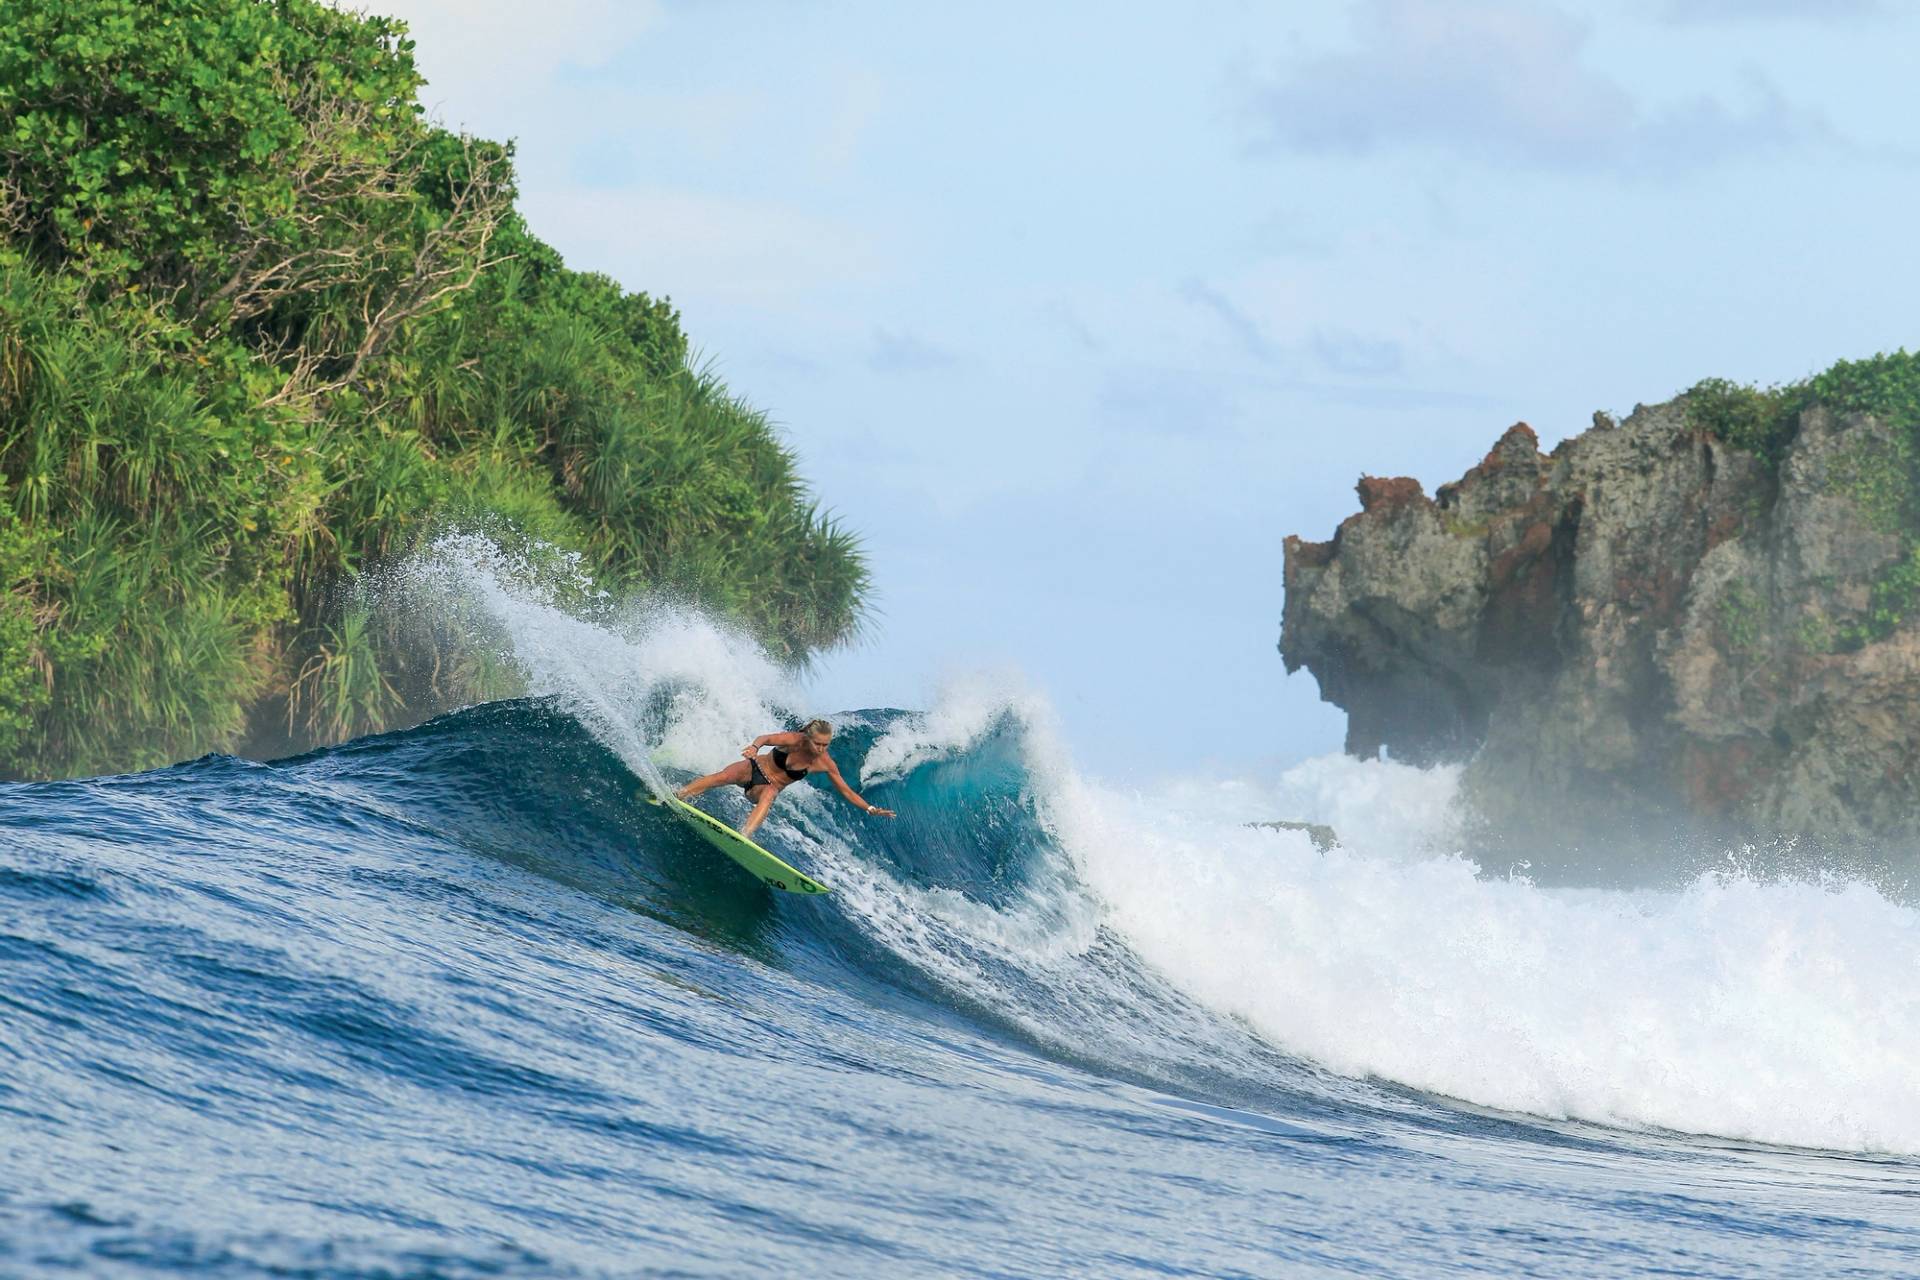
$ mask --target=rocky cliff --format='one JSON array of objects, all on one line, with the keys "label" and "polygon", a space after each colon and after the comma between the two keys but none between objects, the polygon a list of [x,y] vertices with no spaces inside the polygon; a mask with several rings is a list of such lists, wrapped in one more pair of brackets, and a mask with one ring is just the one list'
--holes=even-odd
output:
[{"label": "rocky cliff", "polygon": [[1615,422],[1607,418],[1543,456],[1528,425],[1512,426],[1479,464],[1429,498],[1414,479],[1362,478],[1359,510],[1324,543],[1287,538],[1282,653],[1289,672],[1305,667],[1349,717],[1348,751],[1420,762],[1468,760],[1464,794],[1491,828],[1532,830],[1617,822],[1855,838],[1920,834],[1920,633],[1900,611],[1916,577],[1910,437],[1880,416],[1804,401],[1783,421],[1770,447],[1751,451],[1725,442],[1684,397]]}]

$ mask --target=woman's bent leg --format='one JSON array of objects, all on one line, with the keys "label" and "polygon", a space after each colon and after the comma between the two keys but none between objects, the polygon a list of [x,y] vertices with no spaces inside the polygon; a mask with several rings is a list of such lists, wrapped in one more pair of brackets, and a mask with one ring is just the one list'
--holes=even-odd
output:
[{"label": "woman's bent leg", "polygon": [[780,788],[770,785],[754,789],[749,795],[749,799],[755,801],[755,807],[741,828],[742,834],[750,837],[761,824]]},{"label": "woman's bent leg", "polygon": [[742,759],[724,769],[689,782],[675,792],[676,798],[688,800],[716,786],[725,785],[739,785],[750,780],[751,767],[748,761]]}]

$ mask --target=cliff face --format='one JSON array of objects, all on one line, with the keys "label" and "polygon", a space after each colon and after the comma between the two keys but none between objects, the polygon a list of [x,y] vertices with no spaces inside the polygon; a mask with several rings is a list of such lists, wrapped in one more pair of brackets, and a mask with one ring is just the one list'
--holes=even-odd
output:
[{"label": "cliff face", "polygon": [[1892,433],[1874,417],[1808,408],[1774,469],[1690,426],[1683,402],[1639,409],[1621,425],[1596,414],[1596,427],[1542,456],[1527,425],[1511,427],[1479,465],[1429,498],[1414,479],[1361,479],[1360,507],[1326,543],[1287,538],[1282,653],[1289,671],[1310,669],[1326,698],[1349,712],[1348,751],[1426,762],[1467,759],[1466,795],[1487,823],[1519,829],[1608,821],[1697,823],[1736,831],[1872,837],[1920,833],[1920,633],[1905,625],[1873,639],[1874,585],[1904,561],[1907,545],[1871,480],[1876,467],[1902,456]]}]

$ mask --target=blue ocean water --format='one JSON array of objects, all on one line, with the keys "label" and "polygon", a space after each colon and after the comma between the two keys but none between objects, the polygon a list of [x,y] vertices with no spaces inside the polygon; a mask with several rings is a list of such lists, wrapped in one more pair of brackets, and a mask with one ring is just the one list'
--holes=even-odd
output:
[{"label": "blue ocean water", "polygon": [[[1232,788],[1140,796],[1077,778],[1020,698],[956,696],[924,715],[872,710],[845,718],[834,751],[852,780],[901,819],[869,819],[812,783],[781,798],[766,842],[836,887],[820,900],[772,894],[639,796],[771,726],[756,675],[724,638],[600,630],[609,662],[654,672],[622,687],[576,624],[526,602],[499,614],[539,696],[473,708],[416,728],[268,765],[215,756],[136,776],[0,788],[0,1275],[367,1277],[700,1276],[1920,1275],[1920,1018],[1913,993],[1920,915],[1880,888],[1707,876],[1683,892],[1546,891],[1414,843],[1446,781],[1383,765],[1323,761],[1232,808]],[[1303,837],[1244,828],[1263,803],[1339,819],[1355,848],[1320,853]],[[714,793],[714,812],[739,817],[738,793]]]}]

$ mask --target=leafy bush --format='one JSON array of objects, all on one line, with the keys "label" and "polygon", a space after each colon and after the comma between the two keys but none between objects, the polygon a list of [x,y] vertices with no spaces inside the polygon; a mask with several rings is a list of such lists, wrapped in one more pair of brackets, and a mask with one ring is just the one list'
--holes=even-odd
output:
[{"label": "leafy bush", "polygon": [[1717,379],[1704,380],[1684,394],[1690,421],[1717,438],[1757,455],[1769,469],[1776,471],[1806,409],[1818,404],[1835,413],[1872,415],[1888,429],[1887,442],[1853,448],[1837,459],[1830,482],[1853,501],[1874,528],[1903,536],[1907,551],[1876,580],[1866,616],[1841,625],[1835,634],[1842,645],[1855,648],[1893,633],[1920,605],[1920,354],[1902,350],[1857,361],[1842,361],[1805,381],[1762,390]]},{"label": "leafy bush", "polygon": [[857,631],[868,578],[857,541],[816,509],[768,419],[687,359],[688,343],[672,303],[569,268],[514,212],[509,149],[426,122],[404,25],[306,0],[0,0],[0,773],[46,775],[136,767],[243,742],[280,750],[392,724],[500,684],[485,662],[455,651],[411,659],[366,610],[351,582],[455,521],[578,552],[609,587],[674,587],[743,619],[776,651],[797,662]]},{"label": "leafy bush", "polygon": [[1776,468],[1797,424],[1798,414],[1805,404],[1799,393],[1801,384],[1763,389],[1712,377],[1699,382],[1685,393],[1688,416],[1696,427],[1737,448],[1753,453],[1771,469]]}]

